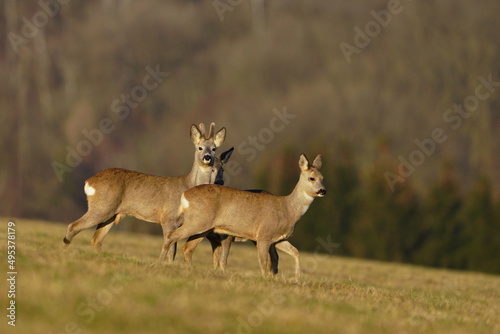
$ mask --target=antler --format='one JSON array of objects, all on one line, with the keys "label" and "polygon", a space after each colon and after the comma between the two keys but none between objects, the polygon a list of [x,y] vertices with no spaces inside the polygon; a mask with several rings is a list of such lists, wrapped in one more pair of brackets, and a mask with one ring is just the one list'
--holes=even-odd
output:
[{"label": "antler", "polygon": [[202,137],[203,137],[207,140],[212,139],[214,139],[213,138],[215,134],[215,124],[213,121],[210,125],[209,132],[208,136],[207,136],[205,127],[203,123],[200,123],[198,128],[199,128]]},{"label": "antler", "polygon": [[207,139],[213,138],[215,130],[215,124],[213,121],[210,125],[210,129],[208,138]]}]

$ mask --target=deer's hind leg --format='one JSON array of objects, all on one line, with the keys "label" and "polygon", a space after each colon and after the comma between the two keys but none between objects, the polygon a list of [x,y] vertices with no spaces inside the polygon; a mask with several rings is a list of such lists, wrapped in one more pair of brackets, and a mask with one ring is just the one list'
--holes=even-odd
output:
[{"label": "deer's hind leg", "polygon": [[122,219],[124,215],[120,214],[118,214],[104,222],[98,224],[95,232],[92,238],[91,242],[94,248],[94,250],[99,251],[101,250],[102,242],[105,237],[110,230],[113,226],[113,225],[118,224],[121,219]]},{"label": "deer's hind leg", "polygon": [[101,223],[107,224],[113,220],[116,214],[112,213],[107,213],[101,214],[93,212],[89,210],[80,218],[72,223],[68,225],[67,232],[63,240],[66,245],[69,245],[74,237],[83,230],[90,228],[97,225]]},{"label": "deer's hind leg", "polygon": [[203,237],[194,236],[190,236],[184,245],[183,248],[184,261],[189,265],[193,264],[192,263],[192,255],[194,251],[199,244],[203,239]]},{"label": "deer's hind leg", "polygon": [[275,275],[279,274],[278,273],[279,255],[276,249],[277,244],[271,244],[271,245],[269,249],[269,271]]},{"label": "deer's hind leg", "polygon": [[166,230],[165,227],[163,231],[164,237],[164,241],[159,260],[161,264],[168,255],[168,262],[172,263],[174,259],[174,256],[171,256],[173,249],[178,241],[182,239],[188,238],[191,236],[196,236],[203,237],[210,232],[211,229],[205,230],[192,224],[184,224],[178,228],[174,230]]},{"label": "deer's hind leg", "polygon": [[295,264],[295,274],[296,278],[300,278],[300,268],[299,251],[289,242],[285,240],[276,244],[276,248],[288,254],[294,258]]}]

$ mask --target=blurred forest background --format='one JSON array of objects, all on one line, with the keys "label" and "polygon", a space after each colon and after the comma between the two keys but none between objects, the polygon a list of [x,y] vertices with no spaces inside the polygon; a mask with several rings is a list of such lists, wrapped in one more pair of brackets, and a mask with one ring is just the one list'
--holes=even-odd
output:
[{"label": "blurred forest background", "polygon": [[[107,167],[121,167],[164,176],[185,175],[191,170],[194,149],[188,134],[191,123],[213,122],[228,129],[226,141],[220,150],[236,147],[226,184],[238,188],[264,188],[278,195],[291,192],[299,176],[298,157],[303,151],[312,159],[321,152],[328,195],[316,200],[297,226],[291,242],[302,250],[461,269],[500,273],[500,167],[499,154],[500,136],[500,1],[492,0],[477,2],[462,0],[418,1],[311,1],[287,0],[207,1],[53,0],[29,1],[2,0],[0,8],[0,74],[0,151],[0,199],[2,216],[39,218],[68,223],[85,213],[84,180]],[[131,223],[120,228],[157,231],[157,225]],[[461,114],[450,109],[466,103],[473,111]],[[355,50],[347,58],[340,46],[348,44]],[[442,129],[439,142],[429,143],[436,129]],[[376,13],[387,13],[388,4],[396,9],[389,19]],[[495,83],[477,88],[487,79]]]}]

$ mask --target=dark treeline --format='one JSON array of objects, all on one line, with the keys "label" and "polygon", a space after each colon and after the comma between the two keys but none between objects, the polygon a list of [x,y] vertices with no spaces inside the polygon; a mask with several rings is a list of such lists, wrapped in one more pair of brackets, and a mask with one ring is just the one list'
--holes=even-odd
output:
[{"label": "dark treeline", "polygon": [[[324,158],[324,165],[328,195],[316,200],[297,226],[295,235],[290,240],[301,249],[325,253],[417,264],[428,266],[475,270],[493,273],[500,273],[500,264],[497,259],[500,242],[500,202],[495,202],[490,180],[484,176],[476,176],[470,191],[464,192],[453,166],[444,162],[440,169],[438,180],[423,192],[418,192],[412,182],[408,181],[395,187],[394,192],[389,189],[383,175],[389,167],[386,154],[381,152],[380,157],[371,170],[363,174],[353,158],[351,149],[344,147],[337,147],[334,154]],[[296,171],[291,169],[288,188],[292,187]],[[263,186],[268,186],[265,176]]]},{"label": "dark treeline", "polygon": [[[323,153],[323,170],[329,193],[316,201],[298,224],[292,242],[303,250],[499,273],[500,227],[500,131],[500,1],[494,0],[475,2],[464,0],[417,1],[376,0],[350,1],[253,0],[243,1],[152,0],[146,1],[106,0],[57,0],[23,1],[7,0],[0,3],[0,215],[70,222],[86,212],[83,181],[104,168],[121,167],[164,176],[184,175],[191,169],[193,148],[188,136],[190,124],[215,121],[217,127],[226,126],[228,134],[222,150],[235,146],[226,184],[242,189],[264,188],[276,194],[288,194],[298,178],[297,160],[302,151],[310,157]],[[117,226],[137,230],[157,230],[157,226],[131,223]]]}]

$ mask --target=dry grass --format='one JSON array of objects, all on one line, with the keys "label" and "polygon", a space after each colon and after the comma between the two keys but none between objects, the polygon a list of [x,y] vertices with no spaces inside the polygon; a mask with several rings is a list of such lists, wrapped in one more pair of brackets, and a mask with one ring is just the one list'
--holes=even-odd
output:
[{"label": "dry grass", "polygon": [[[105,240],[102,254],[93,253],[89,242],[92,232],[87,230],[76,237],[70,249],[64,251],[62,241],[66,226],[39,221],[17,220],[17,264],[18,268],[17,295],[17,326],[13,328],[2,322],[2,333],[194,333],[305,333],[491,333],[500,331],[500,277],[468,272],[458,272],[310,254],[301,254],[305,273],[299,281],[293,280],[293,262],[285,255],[281,256],[281,273],[278,278],[261,279],[254,246],[233,245],[228,271],[223,273],[212,271],[209,246],[203,243],[194,254],[195,267],[185,267],[179,258],[173,266],[161,266],[156,264],[162,241],[160,237],[127,234],[114,231]],[[0,230],[1,240],[6,240],[6,227]]]}]

